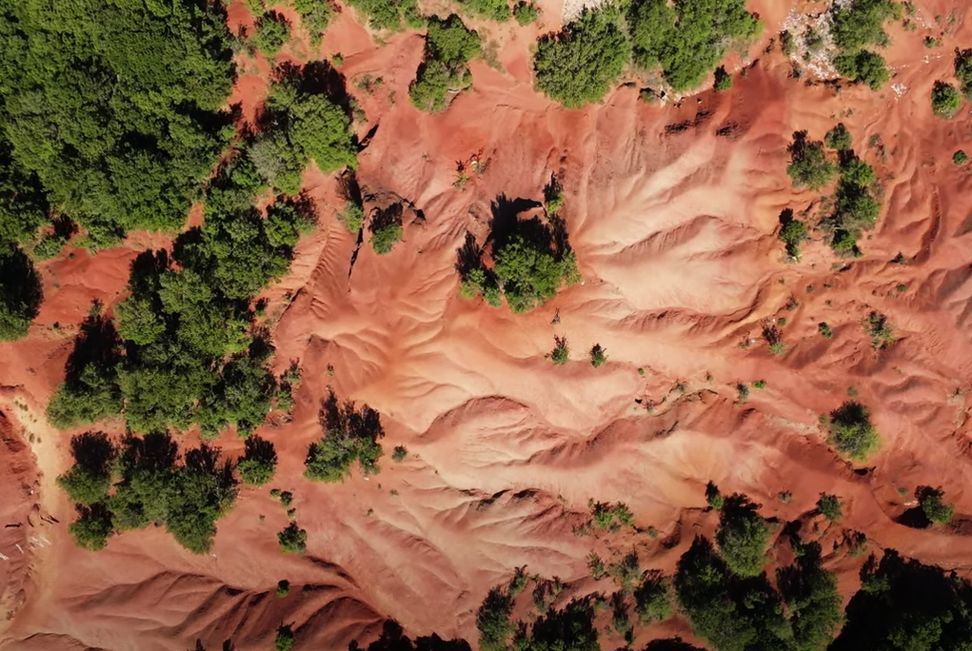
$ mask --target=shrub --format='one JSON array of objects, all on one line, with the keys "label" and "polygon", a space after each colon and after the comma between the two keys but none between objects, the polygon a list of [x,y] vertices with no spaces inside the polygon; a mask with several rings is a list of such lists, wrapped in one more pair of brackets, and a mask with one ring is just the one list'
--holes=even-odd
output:
[{"label": "shrub", "polygon": [[853,145],[853,140],[849,131],[842,122],[834,126],[826,135],[824,141],[827,147],[839,151],[844,151],[851,150]]},{"label": "shrub", "polygon": [[607,569],[602,559],[595,552],[591,552],[588,556],[588,567],[594,580],[599,580],[608,575]]},{"label": "shrub", "polygon": [[721,92],[728,90],[733,87],[733,80],[730,74],[726,72],[725,68],[722,65],[715,69],[714,86],[714,90]]},{"label": "shrub", "polygon": [[403,21],[409,26],[417,28],[421,27],[422,19],[419,13],[416,0],[349,0],[350,5],[368,17],[370,26],[377,29],[397,30],[402,28]]},{"label": "shrub", "polygon": [[663,621],[671,617],[672,613],[669,582],[660,571],[654,570],[645,573],[640,584],[635,590],[634,594],[635,604],[635,609],[641,623],[647,625],[657,621]]},{"label": "shrub", "polygon": [[574,282],[577,276],[576,262],[572,253],[550,250],[548,242],[539,238],[530,239],[524,234],[516,233],[506,241],[494,246],[495,274],[510,307],[514,312],[522,312],[532,309],[553,297],[560,286]]},{"label": "shrub", "polygon": [[372,219],[370,227],[371,233],[371,244],[373,249],[377,254],[382,255],[389,253],[396,243],[403,238],[402,209],[400,204],[396,204],[389,208],[378,211]]},{"label": "shrub", "polygon": [[108,539],[113,532],[110,512],[101,504],[93,504],[89,506],[78,505],[78,519],[69,526],[69,531],[78,546],[91,551],[99,551],[105,547]]},{"label": "shrub", "polygon": [[960,166],[964,165],[969,159],[969,157],[964,150],[958,150],[953,153],[952,160],[955,165]]},{"label": "shrub", "polygon": [[[745,0],[715,0],[699,3],[669,3],[664,0],[635,0],[631,4],[626,18],[630,29],[634,63],[642,68],[649,69],[660,66],[667,82],[677,91],[684,91],[698,86],[707,74],[716,67],[727,49],[735,41],[747,41],[757,36],[761,28],[759,20],[747,10]],[[720,78],[717,72],[717,85]]]},{"label": "shrub", "polygon": [[952,119],[961,107],[963,100],[958,90],[950,84],[942,81],[936,81],[931,92],[931,103],[934,114],[944,119]]},{"label": "shrub", "polygon": [[617,583],[623,592],[627,593],[631,592],[633,585],[640,577],[641,573],[638,556],[636,552],[633,550],[625,555],[616,563],[612,563],[608,572]]},{"label": "shrub", "polygon": [[287,41],[289,37],[290,25],[286,18],[282,14],[272,11],[263,14],[256,22],[256,33],[253,39],[255,46],[269,57],[273,57]]},{"label": "shrub", "polygon": [[338,218],[350,234],[357,234],[361,229],[364,222],[364,214],[363,207],[359,204],[353,201],[349,201],[345,204],[345,208],[338,214]]},{"label": "shrub", "polygon": [[566,338],[564,337],[555,336],[555,347],[549,355],[554,364],[558,365],[562,365],[569,361],[569,349]]},{"label": "shrub", "polygon": [[278,541],[279,545],[284,551],[292,553],[303,553],[306,549],[307,532],[298,526],[295,522],[291,522],[287,527],[278,533]]},{"label": "shrub", "polygon": [[239,461],[237,468],[243,482],[252,485],[262,485],[268,483],[273,477],[277,462],[277,455],[273,443],[257,436],[251,436],[245,442],[245,455]]},{"label": "shrub", "polygon": [[634,522],[633,514],[627,505],[622,502],[619,502],[614,504],[591,500],[589,504],[593,522],[599,529],[613,531],[617,531],[624,527],[634,527]]},{"label": "shrub", "polygon": [[716,484],[710,480],[707,483],[705,493],[706,501],[710,508],[721,510],[724,504],[724,498]]},{"label": "shrub", "polygon": [[794,39],[792,33],[788,30],[783,30],[780,34],[780,40],[781,50],[784,55],[788,57],[792,56],[794,53],[796,48]]},{"label": "shrub", "polygon": [[944,493],[941,489],[936,489],[926,486],[921,486],[916,492],[916,497],[919,502],[920,508],[929,521],[935,524],[948,524],[954,518],[954,507],[944,502],[943,497]]},{"label": "shrub", "polygon": [[742,495],[736,494],[726,500],[721,510],[719,527],[716,533],[716,538],[721,556],[731,571],[740,576],[757,576],[762,573],[762,568],[766,560],[765,554],[770,535],[770,529],[766,522],[758,513],[758,507]]},{"label": "shrub", "polygon": [[553,99],[568,107],[579,107],[589,103],[599,101],[619,78],[630,55],[630,46],[626,36],[619,26],[620,13],[612,4],[598,9],[585,9],[576,19],[564,26],[560,32],[540,39],[534,59],[535,82],[538,89]]},{"label": "shrub", "polygon": [[277,582],[276,595],[277,597],[282,598],[288,596],[290,589],[290,585],[289,581],[285,579],[282,579]]},{"label": "shrub", "polygon": [[30,259],[18,248],[5,252],[0,245],[0,341],[18,339],[26,335],[31,322],[38,314],[43,297],[43,292],[41,282]]},{"label": "shrub", "polygon": [[779,234],[779,239],[784,242],[786,250],[788,256],[794,259],[799,259],[800,255],[800,245],[809,238],[808,230],[806,224],[799,220],[793,219],[790,211],[789,218],[781,222],[782,224]]},{"label": "shrub", "polygon": [[600,344],[595,344],[590,351],[590,357],[592,366],[597,368],[604,364],[607,360],[606,351]]},{"label": "shrub", "polygon": [[842,454],[858,461],[862,461],[875,451],[879,444],[878,434],[870,421],[868,410],[859,403],[850,401],[843,404],[831,413],[827,422],[830,434],[829,441]]},{"label": "shrub", "polygon": [[796,132],[793,137],[793,141],[788,148],[791,158],[787,171],[795,187],[807,187],[811,189],[818,189],[830,183],[836,172],[836,167],[826,156],[821,141],[808,141],[806,132]]},{"label": "shrub", "polygon": [[822,492],[817,502],[817,509],[831,522],[836,522],[840,520],[842,516],[842,508],[839,496],[823,493]]},{"label": "shrub", "polygon": [[294,0],[294,7],[301,17],[301,23],[308,33],[311,43],[316,46],[320,43],[323,34],[326,30],[334,11],[330,3],[322,0]]},{"label": "shrub", "polygon": [[510,15],[510,9],[507,0],[457,0],[459,5],[474,15],[492,20],[501,22],[507,20]]},{"label": "shrub", "polygon": [[320,423],[325,432],[324,438],[310,445],[305,462],[305,475],[310,479],[332,482],[339,481],[349,474],[351,464],[357,459],[365,474],[378,472],[377,461],[383,452],[378,441],[384,434],[379,413],[365,405],[358,411],[352,401],[346,401],[342,406],[331,389],[322,404],[319,417]]},{"label": "shrub", "polygon": [[429,19],[424,58],[410,87],[409,93],[411,100],[416,107],[425,111],[438,111],[446,108],[446,99],[450,91],[464,89],[471,84],[467,63],[479,54],[481,47],[478,33],[467,28],[459,17],[454,14],[443,20],[434,17]]},{"label": "shrub", "polygon": [[291,651],[294,647],[295,642],[294,635],[291,626],[285,625],[278,628],[275,640],[275,647],[276,651]]},{"label": "shrub", "polygon": [[972,49],[964,49],[966,50],[957,51],[954,62],[955,75],[959,80],[962,93],[967,97],[972,98]]},{"label": "shrub", "polygon": [[521,26],[525,26],[536,21],[539,16],[539,12],[536,6],[533,2],[526,0],[520,0],[513,6],[513,15],[516,20]]},{"label": "shrub", "polygon": [[477,612],[476,622],[479,633],[479,643],[482,651],[506,651],[508,641],[513,632],[513,626],[510,620],[513,607],[513,601],[509,595],[500,589],[494,587],[488,593]]},{"label": "shrub", "polygon": [[873,90],[879,90],[890,78],[890,74],[883,56],[865,49],[857,52],[841,54],[835,57],[833,63],[839,74],[856,82],[866,84]]},{"label": "shrub", "polygon": [[402,462],[407,456],[408,452],[406,447],[401,445],[397,445],[393,450],[392,459],[397,462]]},{"label": "shrub", "polygon": [[875,311],[869,313],[866,322],[867,330],[872,342],[872,347],[878,350],[885,348],[894,342],[895,338],[885,315]]},{"label": "shrub", "polygon": [[744,402],[749,399],[750,393],[750,389],[748,385],[744,383],[739,383],[736,385],[737,393],[737,398],[738,402]]}]

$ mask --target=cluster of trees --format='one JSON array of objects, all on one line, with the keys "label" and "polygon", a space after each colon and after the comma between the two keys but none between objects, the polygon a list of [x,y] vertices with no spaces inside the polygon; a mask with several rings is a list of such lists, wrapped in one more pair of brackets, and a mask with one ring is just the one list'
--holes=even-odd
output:
[{"label": "cluster of trees", "polygon": [[[599,100],[619,79],[630,60],[641,71],[660,69],[667,83],[676,91],[684,91],[698,86],[717,65],[732,42],[747,41],[758,35],[762,24],[746,9],[745,0],[706,0],[702,2],[669,2],[665,0],[632,0],[628,2],[608,2],[595,9],[587,9],[558,33],[540,39],[534,61],[537,88],[566,106],[574,107]],[[723,75],[722,88],[728,87]]]},{"label": "cluster of trees", "polygon": [[560,609],[549,607],[531,623],[513,622],[511,617],[518,590],[515,584],[504,587],[494,587],[487,595],[477,612],[477,627],[479,631],[479,643],[481,651],[507,651],[512,648],[528,651],[552,651],[556,649],[575,651],[600,651],[598,631],[594,623],[596,598],[592,596],[573,599]]},{"label": "cluster of trees", "polygon": [[500,22],[507,20],[511,16],[508,0],[457,0],[459,6],[470,13],[475,16],[489,19]]},{"label": "cluster of trees", "polygon": [[424,61],[419,66],[416,78],[410,86],[409,95],[414,105],[423,111],[439,111],[446,107],[447,96],[452,92],[459,92],[471,85],[471,77],[467,64],[472,59],[479,54],[481,45],[478,33],[467,28],[457,14],[453,14],[444,19],[429,17],[425,45]]},{"label": "cluster of trees", "polygon": [[493,218],[489,239],[493,266],[489,268],[483,258],[485,252],[470,233],[458,253],[457,269],[461,279],[459,293],[466,298],[483,297],[488,304],[495,307],[500,306],[504,297],[512,312],[523,312],[535,308],[553,297],[562,286],[573,284],[579,280],[575,257],[569,245],[565,223],[556,212],[563,203],[557,188],[557,197],[546,203],[545,218],[518,219],[518,214],[526,209],[538,206],[536,202],[520,200],[512,201],[501,195],[492,205]]},{"label": "cluster of trees", "polygon": [[267,11],[256,20],[256,32],[252,39],[254,46],[269,57],[273,57],[283,46],[289,38],[290,32],[290,23],[283,14],[273,11]]},{"label": "cluster of trees", "polygon": [[[833,232],[830,245],[838,255],[861,255],[857,242],[861,232],[874,227],[880,212],[880,206],[872,191],[877,178],[874,169],[856,155],[852,147],[852,136],[841,122],[827,134],[823,142],[809,140],[806,131],[795,132],[788,150],[792,160],[786,169],[795,187],[807,187],[811,189],[820,189],[830,184],[839,171],[839,178],[833,202],[834,212],[822,224]],[[806,237],[806,226],[785,213],[785,218],[781,217],[783,227],[780,234],[791,256],[799,255],[799,245]],[[837,162],[832,161],[824,145],[836,151]]]},{"label": "cluster of trees", "polygon": [[881,55],[867,48],[874,45],[883,46],[888,45],[889,39],[883,28],[884,23],[890,19],[897,19],[901,17],[901,5],[894,0],[854,0],[844,3],[835,3],[832,16],[833,24],[832,33],[839,52],[832,62],[840,75],[859,83],[865,83],[873,89],[877,90],[887,82],[890,76],[885,60]]},{"label": "cluster of trees", "polygon": [[246,434],[262,421],[272,403],[276,383],[267,365],[272,349],[263,334],[249,327],[256,315],[250,306],[253,297],[269,282],[286,273],[298,238],[316,222],[309,201],[280,195],[262,212],[253,206],[257,196],[269,186],[295,195],[299,190],[300,171],[311,160],[326,172],[355,164],[355,149],[346,113],[323,94],[313,91],[319,70],[312,65],[303,70],[284,68],[268,99],[268,126],[256,137],[247,139],[223,164],[207,190],[204,225],[185,232],[176,241],[171,258],[163,251],[142,253],[132,265],[128,297],[117,306],[114,321],[96,312],[83,326],[66,368],[66,378],[48,406],[48,415],[56,426],[67,427],[122,413],[130,430],[142,432],[182,429],[198,422],[205,436],[214,436],[229,425]]},{"label": "cluster of trees", "polygon": [[322,439],[310,445],[305,462],[305,476],[310,479],[331,482],[340,481],[349,474],[352,463],[357,459],[364,473],[373,474],[378,472],[377,462],[383,452],[378,440],[384,436],[379,413],[365,404],[359,410],[351,400],[340,403],[333,390],[329,388],[328,395],[322,402],[319,419],[325,434]]},{"label": "cluster of trees", "polygon": [[0,51],[0,121],[3,125],[3,138],[18,174],[25,174],[34,191],[39,189],[48,205],[85,228],[85,244],[100,248],[118,241],[128,229],[175,230],[183,223],[188,209],[233,132],[230,115],[222,110],[235,76],[225,12],[220,3],[178,2],[162,10],[151,3],[107,3],[96,0],[54,0],[44,3],[10,3],[1,10],[0,39],[6,44]]},{"label": "cluster of trees", "polygon": [[80,546],[92,550],[102,549],[112,534],[151,525],[164,526],[180,544],[196,554],[209,551],[216,530],[216,521],[232,507],[238,491],[232,461],[220,459],[219,449],[205,444],[180,454],[178,445],[169,434],[155,432],[139,438],[130,434],[117,443],[100,432],[89,432],[73,437],[71,445],[75,465],[58,478],[58,483],[77,505],[78,518],[70,527],[70,532]]},{"label": "cluster of trees", "polygon": [[377,29],[400,30],[406,25],[415,28],[421,28],[425,22],[418,8],[417,0],[348,0],[348,4],[366,16],[371,27]]}]

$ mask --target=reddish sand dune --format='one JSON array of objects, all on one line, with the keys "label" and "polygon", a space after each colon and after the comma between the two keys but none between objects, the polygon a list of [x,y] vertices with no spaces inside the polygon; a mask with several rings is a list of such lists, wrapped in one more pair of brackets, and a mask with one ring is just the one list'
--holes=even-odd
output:
[{"label": "reddish sand dune", "polygon": [[[643,566],[671,571],[696,533],[712,534],[716,515],[703,511],[705,482],[747,493],[780,522],[799,519],[819,538],[846,599],[857,589],[860,563],[841,546],[844,528],[866,532],[873,550],[888,547],[972,577],[969,400],[972,346],[970,322],[972,177],[950,161],[953,150],[972,147],[968,112],[947,123],[933,117],[928,97],[934,80],[952,78],[952,50],[972,45],[972,22],[960,2],[918,1],[917,32],[893,25],[887,57],[895,78],[880,92],[789,77],[791,65],[778,50],[763,52],[795,5],[803,12],[822,3],[759,1],[751,4],[767,24],[746,60],[734,53],[735,85],[725,94],[706,91],[673,104],[647,105],[629,85],[584,111],[559,108],[533,90],[529,49],[538,33],[557,27],[563,3],[543,2],[542,27],[474,23],[495,46],[496,64],[472,62],[474,85],[440,114],[420,114],[406,98],[424,43],[415,32],[387,36],[379,48],[352,9],[344,9],[324,39],[320,52],[344,56],[340,70],[368,120],[356,125],[361,136],[374,129],[356,174],[370,205],[400,200],[422,212],[406,211],[404,240],[383,257],[345,231],[335,217],[342,204],[335,180],[310,169],[304,183],[320,210],[320,228],[300,244],[290,275],[266,291],[280,371],[299,359],[304,374],[292,420],[272,417],[259,433],[275,442],[281,460],[274,486],[294,492],[298,521],[309,533],[306,556],[282,555],[274,534],[287,524],[286,511],[263,490],[244,490],[234,511],[221,522],[212,555],[194,557],[159,529],[126,533],[95,554],[76,549],[65,531],[73,510],[52,479],[67,466],[69,433],[54,434],[39,415],[62,374],[74,333],[95,299],[111,307],[122,295],[129,263],[141,248],[163,243],[138,238],[93,257],[78,250],[42,266],[46,302],[26,341],[0,345],[4,419],[0,424],[5,502],[0,561],[0,647],[12,649],[183,650],[199,639],[212,649],[231,638],[241,650],[270,648],[277,625],[293,624],[298,649],[339,649],[377,637],[384,619],[396,618],[409,634],[476,639],[475,612],[490,586],[508,580],[518,566],[569,584],[561,598],[614,588],[590,578],[586,556],[593,550],[610,559],[636,546]],[[494,201],[540,198],[553,173],[565,187],[567,225],[584,281],[523,316],[458,298],[455,254],[467,231],[484,241]],[[818,139],[840,119],[852,130],[856,150],[879,173],[882,210],[878,226],[862,240],[862,258],[837,260],[821,236],[805,245],[802,262],[788,263],[776,234],[781,209],[818,211],[822,192],[794,191],[785,173],[791,133],[804,129]],[[306,446],[321,435],[316,413],[328,387],[380,410],[386,431],[381,474],[331,484],[312,484],[302,477]],[[856,469],[829,449],[818,419],[852,394],[871,408],[883,445],[865,467]],[[657,529],[658,538],[578,535],[590,499],[626,501],[640,527]],[[919,530],[896,523],[922,484],[942,487],[958,513],[955,527]],[[252,122],[268,87],[269,62],[246,58],[232,99]],[[898,341],[875,352],[862,323],[872,309],[887,315]],[[842,496],[846,516],[838,528],[812,513],[822,490]],[[687,622],[679,619],[641,630],[634,646],[675,633],[693,641]],[[784,316],[785,354],[775,357],[760,336],[764,323]],[[573,361],[562,367],[545,360],[556,334],[568,337]],[[921,41],[949,11],[956,15],[938,48],[926,50]],[[457,164],[474,160],[481,171],[457,189]],[[592,369],[586,353],[595,342],[607,348],[608,364]],[[243,2],[230,6],[233,28],[253,25]],[[298,61],[312,56],[302,41],[279,55]],[[736,383],[767,382],[740,404]],[[366,74],[383,82],[370,94],[355,83]],[[401,464],[387,458],[398,443],[410,451]],[[283,577],[293,585],[285,600],[273,594]],[[603,649],[622,645],[620,635],[602,635]],[[220,445],[236,454],[242,442],[227,435]],[[832,340],[817,334],[824,320],[834,329]]]}]

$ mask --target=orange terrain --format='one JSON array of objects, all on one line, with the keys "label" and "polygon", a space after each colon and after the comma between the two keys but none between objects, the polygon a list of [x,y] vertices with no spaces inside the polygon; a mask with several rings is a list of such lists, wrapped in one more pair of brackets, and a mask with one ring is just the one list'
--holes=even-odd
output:
[{"label": "orange terrain", "polygon": [[[271,416],[256,432],[275,443],[280,460],[272,487],[290,491],[308,537],[305,555],[282,555],[274,534],[287,524],[286,512],[264,489],[244,488],[233,510],[220,520],[212,553],[194,556],[157,527],[116,535],[100,553],[78,549],[67,532],[74,508],[54,479],[70,465],[70,436],[46,423],[43,407],[60,382],[74,336],[94,299],[110,308],[125,296],[129,264],[139,251],[169,243],[157,234],[133,233],[122,246],[92,254],[74,248],[39,266],[46,299],[27,339],[0,345],[0,513],[0,648],[30,651],[183,651],[199,641],[208,648],[268,649],[281,622],[293,625],[298,649],[341,649],[375,640],[387,618],[397,620],[409,635],[467,639],[477,649],[476,611],[490,587],[508,581],[517,567],[565,582],[567,597],[610,591],[611,578],[594,580],[587,565],[591,550],[610,560],[636,547],[643,567],[671,572],[696,533],[712,534],[718,515],[706,509],[705,484],[747,494],[778,522],[802,520],[823,542],[825,568],[835,573],[845,602],[859,587],[862,562],[840,545],[845,529],[865,532],[872,550],[888,548],[972,578],[972,331],[968,332],[972,294],[972,174],[951,162],[955,149],[972,149],[972,123],[967,110],[949,122],[934,117],[929,101],[933,82],[952,77],[952,50],[972,44],[972,17],[962,2],[918,0],[917,32],[889,23],[891,81],[881,91],[790,76],[792,64],[773,43],[787,19],[825,3],[761,0],[748,3],[765,24],[760,40],[725,61],[736,81],[728,92],[703,91],[666,104],[641,102],[638,83],[624,84],[595,106],[565,110],[534,90],[530,48],[538,35],[560,27],[563,2],[544,0],[540,25],[470,21],[496,43],[496,60],[471,62],[473,85],[440,113],[420,113],[408,100],[408,89],[422,56],[423,38],[410,30],[377,39],[347,7],[330,25],[319,50],[292,40],[277,58],[304,61],[342,53],[341,72],[367,119],[357,125],[359,136],[375,130],[359,158],[358,181],[369,195],[408,200],[403,240],[386,256],[358,244],[335,217],[343,205],[335,179],[308,170],[303,184],[319,207],[320,225],[300,243],[289,275],[265,290],[278,372],[297,359],[303,371],[292,419]],[[518,314],[459,297],[455,255],[468,231],[484,241],[493,204],[501,198],[540,200],[552,173],[564,187],[566,223],[582,279],[533,312]],[[837,258],[820,234],[804,245],[800,261],[788,260],[778,236],[780,211],[815,214],[825,193],[794,189],[786,173],[791,134],[802,129],[818,140],[839,120],[851,130],[858,153],[877,171],[881,214],[857,258]],[[307,445],[321,436],[317,409],[328,388],[380,411],[385,429],[380,474],[327,485],[302,478]],[[866,464],[852,464],[831,449],[820,419],[851,396],[869,407],[882,444]],[[899,522],[919,485],[941,486],[957,513],[949,528],[913,529]],[[592,500],[626,502],[645,537],[582,534]],[[241,55],[240,75],[232,99],[252,121],[268,89],[269,61]],[[701,645],[684,618],[639,628],[635,647],[672,634]],[[874,349],[864,321],[872,310],[886,315],[896,340],[884,349]],[[814,513],[821,491],[841,495],[845,515],[839,528]],[[573,358],[562,366],[547,359],[556,335],[567,338]],[[770,352],[761,332],[782,320],[783,354]],[[602,648],[624,645],[603,611]],[[252,21],[244,2],[230,6],[231,29]],[[586,352],[597,342],[607,351],[607,363],[593,369]],[[243,442],[231,433],[218,441],[224,452],[239,453]],[[354,83],[366,74],[384,81],[370,92]],[[925,49],[922,37],[943,31],[941,48]],[[396,444],[409,450],[400,464],[388,458]],[[278,579],[292,583],[288,597],[274,595]],[[953,15],[949,28],[938,30],[934,16]],[[744,400],[737,388],[762,380]],[[820,322],[830,324],[832,339],[819,335]]]}]

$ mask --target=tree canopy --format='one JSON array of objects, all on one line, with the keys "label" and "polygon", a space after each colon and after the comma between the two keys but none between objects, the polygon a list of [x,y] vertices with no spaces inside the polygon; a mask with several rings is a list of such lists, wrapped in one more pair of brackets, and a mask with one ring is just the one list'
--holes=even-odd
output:
[{"label": "tree canopy", "polygon": [[453,14],[443,20],[436,17],[429,18],[426,39],[424,60],[417,70],[416,78],[410,86],[409,94],[412,102],[417,108],[427,111],[438,111],[444,109],[449,92],[465,89],[472,83],[467,63],[480,53],[480,39],[478,33],[467,28],[457,15]]}]

